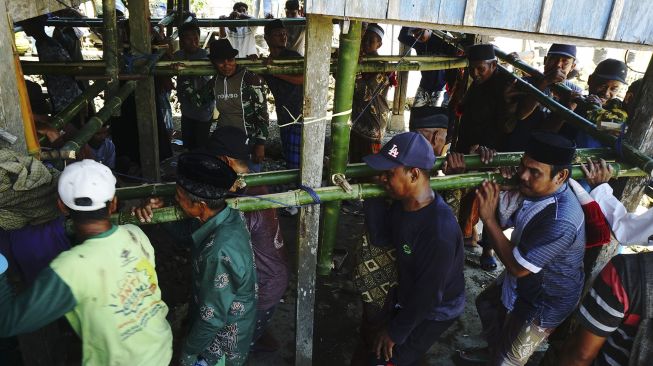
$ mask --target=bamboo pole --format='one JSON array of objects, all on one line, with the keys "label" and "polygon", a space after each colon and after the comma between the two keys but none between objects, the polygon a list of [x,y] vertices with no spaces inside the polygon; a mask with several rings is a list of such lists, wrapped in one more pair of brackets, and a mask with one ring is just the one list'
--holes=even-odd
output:
[{"label": "bamboo pole", "polygon": [[[50,124],[56,129],[60,130],[81,111],[81,109],[87,106],[87,103],[91,102],[104,88],[107,82],[99,81],[90,86],[81,94],[77,97],[63,110],[51,118]],[[41,140],[43,140],[42,136]]]},{"label": "bamboo pole", "polygon": [[[409,62],[398,62],[397,56],[380,56],[372,58],[363,58],[363,62],[358,67],[358,72],[421,71],[467,67],[467,59],[459,57],[429,57],[416,56]],[[26,75],[40,74],[63,75],[99,75],[104,73],[105,62],[99,61],[68,62],[60,63],[43,63],[32,61],[21,61]],[[171,76],[176,76],[180,75],[189,76],[214,75],[215,70],[209,61],[184,61],[185,68],[172,67],[180,62],[162,61],[157,63],[153,71],[154,75]],[[244,59],[237,59],[237,64],[247,67],[252,72],[263,74],[303,74],[303,59],[295,58],[291,59],[276,60],[270,65],[264,65],[262,61],[252,61]],[[336,72],[335,60],[332,60],[331,72]]]},{"label": "bamboo pole", "polygon": [[136,81],[128,81],[120,88],[115,96],[105,102],[105,106],[94,116],[89,119],[81,130],[59,150],[47,151],[41,152],[41,158],[46,159],[57,158],[61,156],[71,158],[75,158],[74,152],[76,152],[89,141],[92,136],[102,127],[104,123],[110,119],[114,111],[119,109],[124,100],[133,92],[136,86]]},{"label": "bamboo pole", "polygon": [[[341,33],[334,96],[333,114],[341,113],[352,109],[356,75],[361,39],[362,23],[358,21],[352,21],[348,33]],[[332,268],[332,254],[336,239],[338,222],[341,205],[339,201],[327,202],[323,207],[324,212],[318,254],[317,271],[318,275],[328,275]],[[351,118],[351,113],[334,117],[331,122],[331,146],[329,172],[327,177],[331,177],[335,174],[344,173],[347,167],[350,132],[349,122]]]},{"label": "bamboo pole", "polygon": [[[275,19],[262,19],[258,18],[242,19],[236,19],[201,18],[196,20],[199,27],[233,27],[256,26],[263,26]],[[58,18],[49,19],[46,24],[50,26],[61,26],[86,27],[100,28],[104,26],[103,18],[75,18],[62,17]],[[171,14],[163,18],[152,18],[149,23],[153,25],[160,24],[167,26],[175,22],[167,23],[166,19],[172,16],[173,20],[177,14],[181,19],[183,8],[181,5],[181,0],[179,0],[177,6],[181,11],[176,14]],[[306,19],[304,18],[280,18],[285,26],[306,25]],[[20,31],[17,27],[13,31]],[[167,10],[171,11],[172,7]]]},{"label": "bamboo pole", "polygon": [[[115,0],[102,0],[103,12],[103,23],[104,25],[102,50],[103,48],[103,60],[106,65],[106,75],[109,79],[106,85],[106,98],[109,99],[118,93],[119,85],[118,77],[119,69],[119,63],[118,59],[119,55],[118,46],[117,20]],[[120,116],[119,109],[114,112],[114,116]]]},{"label": "bamboo pole", "polygon": [[[230,207],[245,212],[290,206],[311,205],[314,201],[310,194],[302,190],[295,190],[286,192],[250,197],[241,197],[226,199],[227,203]],[[484,180],[492,180],[502,184],[517,184],[517,179],[505,180],[500,173],[488,172],[477,172],[456,175],[435,177],[430,179],[430,187],[437,191],[441,191],[454,189],[478,187]],[[352,184],[352,192],[345,192],[340,187],[332,186],[318,188],[314,189],[322,203],[343,200],[361,199],[388,196],[381,185],[366,183],[364,184]],[[186,217],[178,206],[172,206],[153,210],[153,218],[151,222],[142,223],[129,213],[113,214],[111,219],[114,224],[126,224],[143,225],[176,221]],[[613,178],[624,177],[634,177],[647,176],[642,170],[626,164],[616,163],[610,163],[614,171]],[[574,165],[570,176],[575,179],[583,179],[584,175],[579,165]]]},{"label": "bamboo pole", "polygon": [[[244,174],[240,176],[247,186],[254,186],[299,183],[299,169],[292,169],[270,172]],[[120,200],[142,198],[153,196],[171,196],[175,194],[175,183],[157,183],[130,187],[118,188],[116,194]],[[494,168],[502,166],[518,166],[523,155],[522,151],[521,152],[498,153],[489,164],[482,163],[479,155],[465,155],[464,160],[468,170],[488,168]],[[574,164],[585,162],[587,158],[598,159],[602,158],[613,162],[616,156],[610,148],[593,148],[591,149],[578,149]],[[378,175],[378,173],[362,162],[357,164],[350,164],[346,167],[345,174],[347,178],[360,178]],[[431,173],[436,173],[441,169],[444,159],[437,160]]]},{"label": "bamboo pole", "polygon": [[[573,112],[554,100],[532,85],[524,81],[511,73],[506,69],[499,65],[500,70],[514,78],[517,82],[518,87],[533,94],[540,103],[559,115],[564,118],[566,122],[590,135],[606,146],[615,147],[618,145],[618,137],[599,130],[595,124],[580,116]],[[645,171],[649,176],[653,175],[653,159],[639,151],[630,144],[626,142],[621,142],[621,148],[623,155],[623,159]],[[522,70],[534,76],[543,77],[541,73],[531,67]],[[503,59],[510,60],[504,52],[495,50],[495,53]],[[564,91],[569,89],[557,83],[554,88]],[[514,62],[513,65],[521,69],[524,67],[523,63]]]}]

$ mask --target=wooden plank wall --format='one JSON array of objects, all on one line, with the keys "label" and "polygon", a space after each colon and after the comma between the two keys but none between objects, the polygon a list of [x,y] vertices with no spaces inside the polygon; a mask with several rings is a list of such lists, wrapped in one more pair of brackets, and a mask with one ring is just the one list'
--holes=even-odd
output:
[{"label": "wooden plank wall", "polygon": [[7,0],[8,13],[14,22],[53,12],[59,10],[63,9],[67,6],[77,6],[85,1],[82,0]]},{"label": "wooden plank wall", "polygon": [[[629,0],[336,0],[332,1],[314,0],[306,0],[307,13],[322,14],[337,17],[360,18],[381,23],[401,23],[438,24],[440,29],[447,29],[464,32],[494,35],[502,35],[547,41],[552,41],[558,36],[576,38],[587,41],[575,43],[580,44],[642,49],[653,44],[653,1]],[[633,43],[632,47],[622,43]]]}]

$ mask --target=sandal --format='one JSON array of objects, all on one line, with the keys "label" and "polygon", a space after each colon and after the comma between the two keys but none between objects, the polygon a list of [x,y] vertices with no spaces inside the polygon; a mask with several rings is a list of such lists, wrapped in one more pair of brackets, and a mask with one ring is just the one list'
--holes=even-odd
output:
[{"label": "sandal", "polygon": [[480,260],[480,266],[484,271],[488,271],[488,272],[496,270],[497,266],[496,260],[495,260],[494,256],[487,256],[481,255]]}]

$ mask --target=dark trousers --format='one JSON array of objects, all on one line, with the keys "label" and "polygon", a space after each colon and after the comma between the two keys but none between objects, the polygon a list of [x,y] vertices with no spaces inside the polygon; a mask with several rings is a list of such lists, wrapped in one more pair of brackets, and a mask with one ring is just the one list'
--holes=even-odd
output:
[{"label": "dark trousers", "polygon": [[207,121],[202,121],[186,117],[182,115],[181,120],[181,125],[183,144],[184,148],[190,151],[207,145],[210,135],[210,129],[212,122],[211,120]]}]

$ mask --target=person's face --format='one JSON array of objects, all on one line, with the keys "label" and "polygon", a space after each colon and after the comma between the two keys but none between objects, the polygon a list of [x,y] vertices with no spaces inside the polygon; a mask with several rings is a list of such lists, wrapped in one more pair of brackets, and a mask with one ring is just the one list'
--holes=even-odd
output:
[{"label": "person's face", "polygon": [[431,30],[427,29],[424,29],[418,28],[411,31],[414,38],[416,38],[418,42],[424,43],[428,41],[430,39],[431,35]]},{"label": "person's face", "polygon": [[270,31],[268,35],[264,37],[270,48],[285,48],[287,43],[287,33],[286,29],[282,28],[277,28],[279,29],[274,29]]},{"label": "person's face", "polygon": [[235,73],[237,67],[235,58],[228,59],[216,59],[212,60],[212,62],[217,71],[222,75],[228,77]]},{"label": "person's face", "polygon": [[488,80],[492,76],[496,69],[496,61],[472,61],[469,65],[469,72],[475,84],[481,84]]},{"label": "person's face", "polygon": [[415,131],[419,133],[427,139],[431,145],[436,156],[440,156],[444,147],[446,144],[447,133],[447,129],[441,128],[420,128]]},{"label": "person's face", "polygon": [[381,37],[380,37],[375,33],[371,31],[366,31],[362,39],[361,44],[361,53],[365,55],[377,53],[375,52],[381,47],[382,43]]},{"label": "person's face", "polygon": [[186,31],[180,38],[180,47],[186,52],[191,53],[195,51],[199,48],[199,35],[194,31]]},{"label": "person's face", "polygon": [[286,17],[289,18],[298,18],[299,16],[299,9],[287,9],[286,7],[285,11]]},{"label": "person's face", "polygon": [[237,11],[236,12],[243,15],[247,15],[248,9],[246,6],[240,6],[233,11]]},{"label": "person's face", "polygon": [[562,70],[566,77],[571,71],[575,66],[575,59],[571,57],[567,57],[560,55],[551,55],[545,57],[544,61],[544,65],[545,73],[550,70],[557,69],[555,68]]},{"label": "person's face", "polygon": [[412,184],[415,180],[412,178],[414,174],[419,174],[419,172],[413,172],[417,169],[406,170],[404,166],[399,166],[383,172],[380,176],[381,182],[391,198],[397,200],[401,200],[409,197],[412,190]]},{"label": "person's face", "polygon": [[525,196],[534,198],[547,196],[555,192],[564,181],[561,175],[563,172],[556,174],[552,179],[551,174],[552,165],[539,162],[531,158],[527,155],[524,155],[521,161],[518,172],[519,182],[519,190]]},{"label": "person's face", "polygon": [[203,212],[202,207],[200,204],[191,201],[188,197],[183,189],[177,185],[176,190],[175,198],[179,205],[186,214],[190,217],[201,217]]},{"label": "person's face", "polygon": [[607,101],[616,97],[620,89],[623,84],[617,80],[605,80],[595,77],[591,77],[588,81],[588,85],[589,93],[598,96],[601,100],[604,105]]}]

